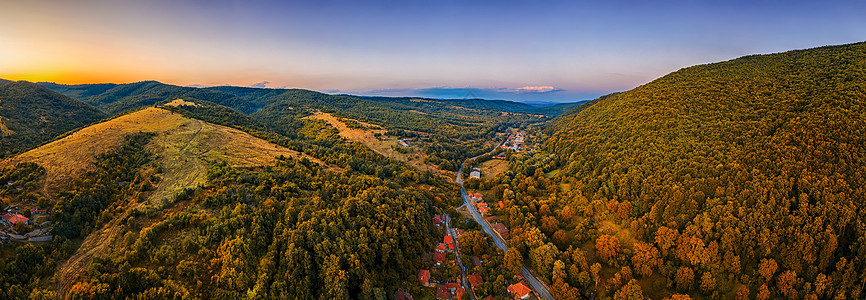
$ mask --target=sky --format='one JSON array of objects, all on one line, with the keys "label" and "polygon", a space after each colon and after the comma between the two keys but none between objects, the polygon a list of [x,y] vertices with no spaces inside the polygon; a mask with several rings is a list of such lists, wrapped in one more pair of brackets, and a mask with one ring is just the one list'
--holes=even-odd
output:
[{"label": "sky", "polygon": [[276,88],[302,88],[331,93],[391,96],[419,96],[437,98],[476,98],[563,102],[592,99],[603,94],[631,89],[684,67],[732,59],[741,56],[866,41],[866,1],[505,1],[412,1],[269,1],[161,0],[135,1],[0,0],[0,79],[73,83],[123,83],[151,80],[183,86],[237,85]]}]

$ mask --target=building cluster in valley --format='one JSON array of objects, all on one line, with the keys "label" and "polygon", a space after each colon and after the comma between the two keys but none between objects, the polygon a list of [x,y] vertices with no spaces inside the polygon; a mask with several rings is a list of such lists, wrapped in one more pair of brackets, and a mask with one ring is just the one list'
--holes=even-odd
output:
[{"label": "building cluster in valley", "polygon": [[[434,215],[432,221],[434,225],[447,233],[443,238],[441,242],[436,245],[430,254],[431,258],[429,268],[418,270],[417,276],[420,284],[424,287],[435,288],[435,299],[464,299],[466,294],[471,292],[475,299],[493,299],[492,295],[476,295],[476,287],[482,285],[485,281],[481,274],[476,273],[470,274],[465,270],[472,270],[472,267],[479,268],[483,267],[483,260],[477,256],[471,256],[467,262],[464,258],[463,263],[467,265],[460,271],[465,272],[466,282],[463,281],[458,273],[456,278],[442,278],[442,274],[449,274],[446,270],[456,268],[461,269],[457,257],[460,253],[458,239],[464,232],[455,228],[449,232],[449,217],[445,215]],[[504,287],[514,299],[527,299],[536,296],[524,281],[522,276],[518,274],[508,281]],[[470,198],[479,211],[486,215],[491,213],[487,203],[483,202],[483,195],[479,193],[469,193]],[[496,216],[487,216],[486,218],[492,225],[495,231],[503,238],[509,238],[508,228],[502,223],[492,223],[496,221]],[[401,289],[395,292],[395,299],[413,299],[412,295]],[[504,209],[504,204],[499,200],[498,205],[500,209]]]},{"label": "building cluster in valley", "polygon": [[524,135],[520,133],[515,133],[517,134],[510,135],[504,143],[499,147],[516,152],[520,152],[523,148],[524,143],[525,139]]},{"label": "building cluster in valley", "polygon": [[[491,226],[498,235],[504,240],[509,237],[509,231],[507,227],[502,223],[495,222],[497,217],[493,216],[490,216],[491,212],[491,208],[488,203],[483,201],[483,194],[479,192],[469,193],[469,197],[476,209],[481,215],[486,217],[485,219],[489,222]],[[497,202],[498,209],[505,209],[505,204],[501,200]]]},{"label": "building cluster in valley", "polygon": [[[9,205],[0,212],[0,244],[4,244],[11,241],[30,242],[44,242],[52,240],[53,238],[48,227],[51,222],[47,220],[50,213],[48,210],[35,208],[31,209],[22,208],[18,206]],[[5,199],[1,199],[3,203],[8,203]]]},{"label": "building cluster in valley", "polygon": [[[466,293],[466,289],[463,286],[461,277],[436,280],[433,273],[446,273],[445,270],[458,267],[456,257],[459,253],[457,249],[457,240],[462,233],[461,229],[455,229],[449,233],[448,229],[448,217],[443,215],[435,215],[432,220],[433,224],[438,228],[445,230],[446,234],[441,242],[436,245],[431,254],[432,262],[431,269],[418,269],[418,280],[422,286],[427,287],[435,288],[435,297],[438,299],[462,299]],[[414,299],[404,291],[401,295],[397,295],[396,299]],[[453,256],[448,256],[453,253]]]}]

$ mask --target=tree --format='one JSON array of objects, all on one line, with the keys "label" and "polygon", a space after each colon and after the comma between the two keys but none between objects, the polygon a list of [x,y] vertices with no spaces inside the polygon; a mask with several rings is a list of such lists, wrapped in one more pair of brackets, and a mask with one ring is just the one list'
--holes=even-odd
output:
[{"label": "tree", "polygon": [[559,229],[559,222],[555,217],[551,216],[545,216],[541,218],[541,229],[547,234],[552,234],[557,230]]},{"label": "tree", "polygon": [[653,246],[643,242],[634,243],[634,254],[631,259],[637,273],[644,277],[652,275],[653,269],[659,267],[662,261],[658,250]]},{"label": "tree", "polygon": [[567,234],[564,230],[560,229],[559,229],[552,235],[551,239],[555,245],[561,249],[563,249],[567,247],[571,244],[571,241]]},{"label": "tree", "polygon": [[702,275],[700,283],[700,287],[701,291],[707,294],[712,293],[716,288],[716,281],[715,279],[710,272],[704,272]]},{"label": "tree", "polygon": [[568,205],[567,205],[561,210],[560,214],[562,218],[562,220],[567,223],[566,224],[570,223],[576,214],[576,212],[572,206]]},{"label": "tree", "polygon": [[749,298],[750,292],[748,286],[744,285],[740,285],[737,289],[736,300],[748,300]]},{"label": "tree", "polygon": [[604,262],[609,262],[610,259],[616,257],[617,253],[620,249],[620,245],[618,241],[615,237],[608,235],[602,235],[596,240],[595,245],[596,249],[596,253],[600,259]]},{"label": "tree", "polygon": [[694,280],[694,273],[692,269],[684,266],[677,269],[675,277],[676,284],[677,290],[682,291],[687,291],[691,289],[691,286]]},{"label": "tree", "polygon": [[690,300],[692,299],[689,295],[681,294],[675,294],[665,298],[662,300]]},{"label": "tree", "polygon": [[598,263],[594,263],[590,268],[592,278],[595,282],[595,286],[597,287],[600,279],[600,273],[602,266]]},{"label": "tree", "polygon": [[656,231],[655,241],[661,251],[665,252],[673,246],[675,245],[679,237],[679,232],[675,229],[671,229],[667,227],[663,226]]},{"label": "tree", "polygon": [[770,258],[771,259],[762,259],[759,265],[759,270],[758,270],[761,275],[765,280],[765,281],[769,282],[775,273],[777,268],[777,264],[774,259]]},{"label": "tree", "polygon": [[338,256],[332,255],[326,259],[323,272],[323,281],[328,283],[326,286],[325,291],[321,296],[322,299],[349,299],[348,292],[346,289],[347,285],[347,272],[339,267]]},{"label": "tree", "polygon": [[538,271],[542,277],[547,278],[551,278],[552,267],[558,253],[558,251],[554,245],[550,243],[530,250],[530,256],[534,269]]},{"label": "tree", "polygon": [[521,269],[523,264],[522,260],[523,260],[522,256],[518,250],[514,248],[510,248],[505,254],[504,261],[504,265],[507,270],[512,274],[520,274]]},{"label": "tree", "polygon": [[766,284],[762,284],[759,288],[756,298],[758,300],[765,300],[769,299],[770,295],[770,292]]},{"label": "tree", "polygon": [[791,270],[787,270],[780,275],[777,280],[777,286],[781,294],[791,299],[796,299],[798,294],[794,287],[797,281],[797,276],[795,272]]},{"label": "tree", "polygon": [[482,232],[475,230],[463,232],[459,238],[459,243],[461,252],[470,255],[480,256],[486,253],[487,246],[486,237]]},{"label": "tree", "polygon": [[641,300],[645,299],[642,290],[640,286],[635,279],[631,279],[625,286],[615,293],[614,298],[616,300]]}]

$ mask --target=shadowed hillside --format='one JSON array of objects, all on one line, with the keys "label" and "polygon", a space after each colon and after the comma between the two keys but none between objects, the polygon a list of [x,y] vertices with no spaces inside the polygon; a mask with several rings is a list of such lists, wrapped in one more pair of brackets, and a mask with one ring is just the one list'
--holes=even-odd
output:
[{"label": "shadowed hillside", "polygon": [[107,116],[95,108],[82,102],[55,92],[36,84],[22,81],[14,82],[0,79],[0,138],[0,158],[25,150],[38,145],[76,128],[86,125],[106,117]]}]

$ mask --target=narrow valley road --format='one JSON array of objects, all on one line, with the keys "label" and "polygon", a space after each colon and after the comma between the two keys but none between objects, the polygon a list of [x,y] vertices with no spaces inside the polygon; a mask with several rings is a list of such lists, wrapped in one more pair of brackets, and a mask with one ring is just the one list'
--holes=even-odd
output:
[{"label": "narrow valley road", "polygon": [[[470,158],[464,161],[459,170],[456,177],[455,182],[460,186],[461,194],[464,200],[464,204],[474,219],[482,228],[483,232],[491,236],[496,246],[505,252],[509,251],[507,245],[502,237],[498,233],[494,231],[489,223],[476,209],[469,198],[463,185],[462,175],[463,169],[467,162],[476,159],[481,156],[487,154],[491,154],[498,150],[505,142],[501,144],[497,144],[494,149],[487,153]],[[534,276],[525,266],[521,268],[521,274],[525,280],[538,295],[544,299],[555,300],[545,284]]]}]

